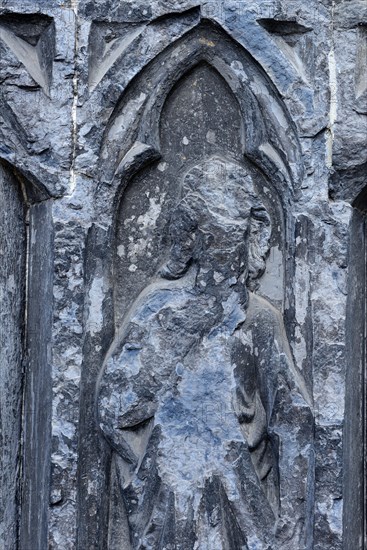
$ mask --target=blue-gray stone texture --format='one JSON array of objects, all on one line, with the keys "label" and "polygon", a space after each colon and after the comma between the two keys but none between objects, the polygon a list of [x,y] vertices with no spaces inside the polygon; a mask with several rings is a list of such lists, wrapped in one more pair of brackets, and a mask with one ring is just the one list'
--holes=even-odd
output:
[{"label": "blue-gray stone texture", "polygon": [[362,0],[250,0],[246,1],[134,0],[0,0],[0,550],[88,549],[215,550],[355,550],[364,549],[366,413],[365,339],[366,329],[367,96],[367,4]]}]

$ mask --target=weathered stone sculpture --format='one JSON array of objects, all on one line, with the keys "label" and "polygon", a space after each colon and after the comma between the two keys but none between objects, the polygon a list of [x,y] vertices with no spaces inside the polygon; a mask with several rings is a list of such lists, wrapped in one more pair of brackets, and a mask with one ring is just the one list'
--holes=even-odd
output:
[{"label": "weathered stone sculpture", "polygon": [[0,0],[0,550],[89,550],[184,549],[359,550],[366,546],[366,398],[367,88],[366,67],[367,9],[364,0],[201,0]]},{"label": "weathered stone sculpture", "polygon": [[249,290],[264,271],[271,226],[269,215],[258,197],[249,172],[238,164],[213,156],[193,168],[184,176],[180,200],[172,215],[170,226],[171,247],[168,261],[131,307],[106,357],[100,382],[98,402],[100,426],[114,450],[119,482],[130,525],[131,548],[231,549],[306,548],[308,481],[312,460],[312,417],[309,397],[302,377],[294,364],[280,314],[272,305]]}]

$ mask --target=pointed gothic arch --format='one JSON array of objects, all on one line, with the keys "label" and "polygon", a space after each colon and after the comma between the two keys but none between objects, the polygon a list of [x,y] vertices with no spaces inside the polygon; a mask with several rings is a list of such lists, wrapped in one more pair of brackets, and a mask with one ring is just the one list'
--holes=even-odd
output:
[{"label": "pointed gothic arch", "polygon": [[276,87],[254,58],[219,27],[204,19],[199,25],[175,42],[153,60],[134,78],[117,103],[106,126],[100,152],[100,182],[96,196],[103,193],[103,188],[119,187],[132,170],[140,170],[144,163],[160,156],[159,124],[164,103],[174,84],[201,62],[206,62],[219,72],[238,100],[244,124],[243,132],[244,154],[276,183],[280,196],[293,195],[299,189],[303,175],[303,165],[296,127]]}]

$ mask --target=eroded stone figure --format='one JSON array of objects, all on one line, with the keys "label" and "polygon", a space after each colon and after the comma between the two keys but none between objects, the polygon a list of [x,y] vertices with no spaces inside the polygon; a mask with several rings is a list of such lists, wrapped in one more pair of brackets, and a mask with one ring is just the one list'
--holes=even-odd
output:
[{"label": "eroded stone figure", "polygon": [[[244,167],[225,159],[213,157],[191,169],[183,179],[180,202],[173,213],[170,228],[171,247],[168,261],[131,307],[105,359],[98,387],[98,416],[101,429],[114,451],[114,462],[130,533],[130,544],[132,549],[229,550],[297,549],[308,548],[308,496],[312,466],[312,417],[309,397],[302,376],[294,364],[280,312],[251,290],[264,270],[271,228],[270,217],[258,197],[250,174]],[[117,548],[116,540],[110,545]]]}]

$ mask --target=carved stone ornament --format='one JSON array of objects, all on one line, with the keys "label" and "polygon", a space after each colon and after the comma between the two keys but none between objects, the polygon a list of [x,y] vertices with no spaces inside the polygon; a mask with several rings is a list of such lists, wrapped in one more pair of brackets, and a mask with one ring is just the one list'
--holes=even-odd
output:
[{"label": "carved stone ornament", "polygon": [[[237,549],[304,548],[306,533],[305,526],[312,471],[312,423],[311,402],[302,376],[294,364],[281,313],[266,300],[250,290],[264,271],[271,230],[270,216],[255,189],[251,174],[244,166],[225,158],[211,157],[191,168],[182,178],[179,202],[173,211],[169,225],[170,247],[167,260],[130,307],[105,358],[98,389],[98,413],[100,427],[114,450],[114,473],[121,495],[120,514],[128,514],[131,549]],[[287,525],[282,519],[283,510],[292,510],[294,523]],[[112,537],[118,537],[118,530],[113,529]]]}]

